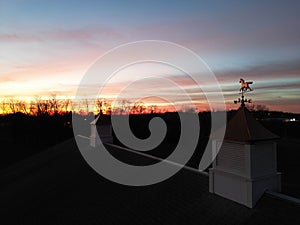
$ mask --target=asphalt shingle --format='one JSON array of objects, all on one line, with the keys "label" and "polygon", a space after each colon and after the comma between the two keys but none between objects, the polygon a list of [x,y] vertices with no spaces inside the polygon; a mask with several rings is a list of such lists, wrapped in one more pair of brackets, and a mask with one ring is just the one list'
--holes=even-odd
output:
[{"label": "asphalt shingle", "polygon": [[[3,185],[0,190],[1,208],[1,224],[53,224],[57,225],[62,224],[174,224],[259,224],[300,224],[300,206],[265,195],[253,210],[244,206],[208,192],[208,177],[198,173],[185,169],[180,170],[177,174],[165,181],[157,184],[141,187],[134,187],[117,184],[105,179],[92,170],[83,159],[75,145],[74,140],[70,140],[52,149],[54,155],[61,151],[62,146],[68,148],[68,152],[52,158],[47,154],[48,162],[32,169],[26,174],[23,167],[23,176],[18,176]],[[36,158],[30,158],[37,163],[44,157],[40,156]]]}]

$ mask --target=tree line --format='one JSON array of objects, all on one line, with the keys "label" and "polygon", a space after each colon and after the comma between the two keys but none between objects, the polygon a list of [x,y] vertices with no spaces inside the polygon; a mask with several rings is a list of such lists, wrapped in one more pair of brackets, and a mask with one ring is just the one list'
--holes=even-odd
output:
[{"label": "tree line", "polygon": [[129,114],[158,113],[160,112],[157,105],[146,106],[144,102],[140,101],[134,102],[125,99],[120,101],[116,103],[109,99],[105,99],[97,98],[96,100],[87,98],[77,99],[76,100],[69,98],[59,98],[55,95],[48,97],[42,97],[38,96],[29,101],[19,99],[14,97],[6,98],[0,101],[0,114],[5,115],[11,114],[20,113],[30,116],[55,115],[59,114],[62,115],[70,112],[85,115],[92,113],[97,114],[101,113],[108,114],[114,113],[117,114]]}]

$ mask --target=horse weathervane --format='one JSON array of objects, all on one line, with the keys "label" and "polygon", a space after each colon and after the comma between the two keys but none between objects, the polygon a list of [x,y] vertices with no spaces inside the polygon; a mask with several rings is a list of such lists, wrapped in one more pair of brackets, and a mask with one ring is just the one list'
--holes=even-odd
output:
[{"label": "horse weathervane", "polygon": [[238,98],[238,100],[234,100],[234,104],[241,103],[242,108],[243,107],[245,106],[245,102],[250,103],[253,101],[250,99],[244,99],[244,93],[251,91],[253,91],[250,87],[249,85],[254,83],[252,82],[254,81],[248,82],[247,82],[243,79],[241,78],[239,82],[240,84],[241,82],[240,94],[241,92],[241,98]]}]

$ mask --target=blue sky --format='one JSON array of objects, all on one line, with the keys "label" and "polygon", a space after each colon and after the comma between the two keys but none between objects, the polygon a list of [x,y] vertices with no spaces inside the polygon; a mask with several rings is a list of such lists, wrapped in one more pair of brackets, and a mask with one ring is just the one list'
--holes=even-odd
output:
[{"label": "blue sky", "polygon": [[299,100],[300,88],[300,26],[299,1],[146,1],[87,1],[9,0],[0,0],[0,94],[3,99],[9,96],[28,97],[36,95],[46,95],[54,93],[65,96],[73,95],[80,80],[91,63],[101,55],[112,48],[124,43],[146,39],[154,39],[174,42],[190,49],[198,54],[208,65],[216,75],[222,85],[228,105],[236,96],[235,89],[239,88],[237,83],[240,77],[254,81],[254,92],[250,95],[259,104],[265,104],[271,109],[300,112]]}]

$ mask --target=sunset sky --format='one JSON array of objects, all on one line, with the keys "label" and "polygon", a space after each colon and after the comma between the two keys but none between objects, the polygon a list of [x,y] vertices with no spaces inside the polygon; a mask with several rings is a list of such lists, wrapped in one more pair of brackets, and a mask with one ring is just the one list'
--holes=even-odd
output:
[{"label": "sunset sky", "polygon": [[[122,44],[142,40],[161,40],[173,42],[186,47],[198,54],[207,64],[214,73],[221,84],[228,107],[233,109],[232,101],[238,97],[239,78],[254,81],[253,87],[254,91],[249,94],[255,104],[263,104],[272,110],[288,111],[300,113],[299,97],[300,93],[300,1],[163,1],[84,1],[34,0],[0,0],[0,100],[13,96],[17,98],[29,98],[33,96],[46,96],[52,94],[60,96],[74,96],[77,87],[81,79],[91,64],[105,52]],[[160,68],[152,71],[150,64],[143,67],[133,68],[120,72],[118,79],[109,87],[105,97],[113,98],[117,93],[117,86],[129,81],[146,67],[149,75],[158,71],[168,77],[172,77],[184,88],[192,93],[193,85],[183,76],[172,69]],[[151,81],[140,85],[139,91],[150,87]],[[197,102],[197,93],[193,93],[193,97]],[[170,90],[166,90],[167,94],[175,94]],[[165,87],[159,87],[161,91]]]}]

